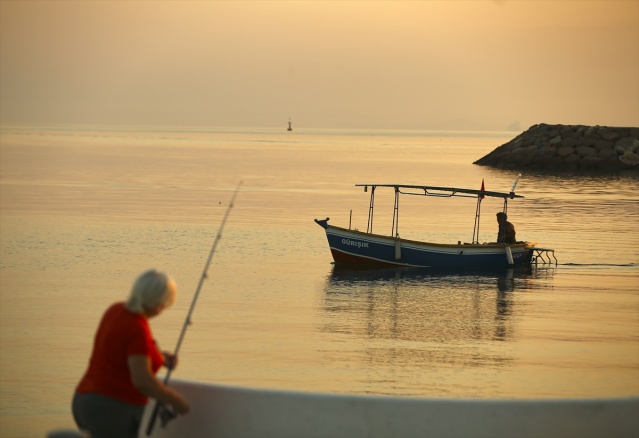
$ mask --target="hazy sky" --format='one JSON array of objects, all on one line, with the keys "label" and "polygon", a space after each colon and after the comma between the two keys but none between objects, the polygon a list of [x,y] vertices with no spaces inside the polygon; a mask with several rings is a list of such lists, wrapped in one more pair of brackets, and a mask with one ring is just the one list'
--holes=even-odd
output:
[{"label": "hazy sky", "polygon": [[56,1],[0,0],[0,123],[65,124],[262,127],[285,127],[290,116],[297,128],[344,128],[504,130],[516,120],[523,130],[536,123],[639,126],[639,0],[567,1],[484,0],[464,1],[246,1]]}]

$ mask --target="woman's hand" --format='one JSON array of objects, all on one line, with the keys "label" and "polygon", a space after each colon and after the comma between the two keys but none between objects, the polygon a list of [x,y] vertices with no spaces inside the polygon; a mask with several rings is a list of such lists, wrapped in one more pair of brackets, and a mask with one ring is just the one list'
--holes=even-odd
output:
[{"label": "woman's hand", "polygon": [[164,360],[164,365],[167,369],[172,370],[174,370],[177,366],[178,361],[178,357],[177,356],[165,351],[166,352],[162,352],[162,353]]},{"label": "woman's hand", "polygon": [[175,392],[173,401],[172,401],[171,405],[175,412],[182,415],[188,413],[190,409],[190,406],[187,400],[179,393]]},{"label": "woman's hand", "polygon": [[162,403],[170,405],[178,414],[186,414],[190,409],[188,402],[182,395],[173,389],[159,381],[155,376],[151,368],[151,360],[148,356],[142,355],[130,355],[127,359],[132,385],[141,393],[149,397],[155,398]]}]

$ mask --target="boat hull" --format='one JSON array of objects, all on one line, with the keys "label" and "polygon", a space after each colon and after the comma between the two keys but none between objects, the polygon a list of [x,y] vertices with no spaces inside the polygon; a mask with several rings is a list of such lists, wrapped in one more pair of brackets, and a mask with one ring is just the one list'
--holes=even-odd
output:
[{"label": "boat hull", "polygon": [[[150,437],[156,438],[208,437],[225,438],[235,437],[250,438],[322,438],[453,437],[529,438],[550,437],[578,438],[635,437],[637,432],[636,413],[639,409],[639,398],[515,400],[511,399],[491,400],[409,397],[316,393],[236,387],[179,380],[174,380],[169,384],[190,401],[192,411],[171,421],[163,429],[158,421]],[[145,433],[155,402],[147,404],[139,437],[146,437]]]},{"label": "boat hull", "polygon": [[330,250],[336,264],[368,266],[373,267],[417,267],[443,269],[496,269],[527,265],[531,262],[535,243],[499,244],[438,244],[421,242],[378,235],[328,225],[325,220],[321,221],[315,221],[325,229]]}]

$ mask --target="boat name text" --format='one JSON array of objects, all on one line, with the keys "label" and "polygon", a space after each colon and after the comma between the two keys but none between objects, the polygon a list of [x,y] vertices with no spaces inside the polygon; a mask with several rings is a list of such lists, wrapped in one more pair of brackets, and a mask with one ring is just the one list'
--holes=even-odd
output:
[{"label": "boat name text", "polygon": [[368,248],[368,244],[367,242],[355,241],[348,239],[342,239],[341,243],[344,245],[351,246],[355,246],[359,248],[365,247],[363,248]]}]

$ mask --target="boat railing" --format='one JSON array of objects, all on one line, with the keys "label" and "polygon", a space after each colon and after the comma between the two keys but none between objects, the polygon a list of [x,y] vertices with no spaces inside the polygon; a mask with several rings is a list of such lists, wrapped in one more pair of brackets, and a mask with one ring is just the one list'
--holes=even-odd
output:
[{"label": "boat railing", "polygon": [[554,249],[544,248],[539,248],[535,247],[533,250],[533,254],[531,260],[531,264],[534,263],[535,265],[542,264],[548,264],[552,265],[554,260],[554,265],[556,266],[558,265],[558,261],[554,254]]}]

